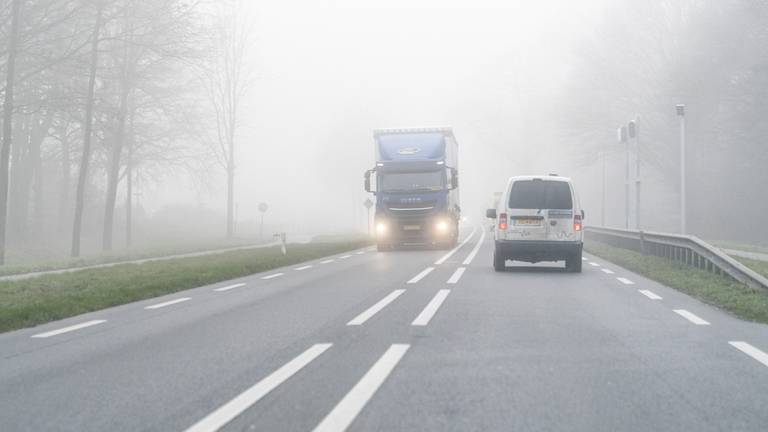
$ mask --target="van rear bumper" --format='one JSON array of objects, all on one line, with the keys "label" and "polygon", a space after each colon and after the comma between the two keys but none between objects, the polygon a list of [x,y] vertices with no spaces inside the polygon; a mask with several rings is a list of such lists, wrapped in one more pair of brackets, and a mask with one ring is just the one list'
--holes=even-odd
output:
[{"label": "van rear bumper", "polygon": [[543,261],[559,261],[569,259],[582,251],[583,246],[583,242],[579,241],[541,241],[519,240],[495,240],[495,247],[496,253],[501,255],[508,259],[533,263]]}]

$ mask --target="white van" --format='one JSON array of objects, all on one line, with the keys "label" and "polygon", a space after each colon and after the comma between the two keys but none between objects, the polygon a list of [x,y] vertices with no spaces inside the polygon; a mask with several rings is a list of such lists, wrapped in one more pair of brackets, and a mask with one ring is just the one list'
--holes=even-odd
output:
[{"label": "white van", "polygon": [[507,259],[534,263],[542,261],[565,261],[567,270],[573,272],[582,272],[583,224],[584,214],[571,180],[567,178],[551,174],[547,176],[520,176],[510,178],[505,191],[498,203],[496,209],[487,210],[487,217],[496,219],[494,261],[494,270],[504,271]]}]

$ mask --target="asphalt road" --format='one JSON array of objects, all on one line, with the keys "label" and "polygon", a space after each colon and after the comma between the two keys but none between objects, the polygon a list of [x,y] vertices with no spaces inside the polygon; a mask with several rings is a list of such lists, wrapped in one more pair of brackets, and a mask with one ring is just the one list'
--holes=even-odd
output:
[{"label": "asphalt road", "polygon": [[0,431],[210,431],[214,430],[301,431],[618,431],[766,431],[768,425],[768,326],[743,322],[691,298],[589,255],[582,274],[565,273],[559,265],[511,265],[506,273],[494,273],[491,264],[492,242],[478,230],[448,257],[447,251],[415,250],[380,253],[367,249],[137,303],[0,335]]}]

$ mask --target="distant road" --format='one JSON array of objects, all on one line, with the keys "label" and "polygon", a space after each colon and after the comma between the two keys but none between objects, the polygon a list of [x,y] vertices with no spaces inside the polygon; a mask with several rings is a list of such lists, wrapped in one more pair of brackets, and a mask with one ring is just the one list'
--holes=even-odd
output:
[{"label": "distant road", "polygon": [[478,229],[455,251],[418,250],[377,253],[369,248],[0,335],[0,423],[6,431],[242,431],[682,431],[766,431],[768,415],[768,326],[740,321],[688,296],[587,254],[583,274],[567,274],[558,266],[517,266],[499,274],[491,268],[492,241]]},{"label": "distant road", "polygon": [[[28,279],[41,276],[69,273],[77,271],[112,267],[127,264],[139,264],[184,258],[188,258],[219,254],[229,252],[255,249],[275,246],[280,244],[280,240],[268,243],[217,249],[187,253],[170,255],[131,260],[126,260],[100,264],[65,268],[59,269],[0,276],[0,281],[14,281]],[[308,243],[313,237],[309,236],[298,237],[291,238],[291,243]]]},{"label": "distant road", "polygon": [[768,254],[755,252],[751,252],[732,249],[720,249],[724,251],[724,252],[730,255],[750,259],[760,261],[768,261]]}]

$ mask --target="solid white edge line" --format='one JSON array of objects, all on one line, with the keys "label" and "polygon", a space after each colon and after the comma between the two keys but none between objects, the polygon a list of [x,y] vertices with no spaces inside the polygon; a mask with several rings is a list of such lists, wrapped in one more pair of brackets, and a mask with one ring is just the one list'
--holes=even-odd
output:
[{"label": "solid white edge line", "polygon": [[675,309],[674,312],[690,321],[691,322],[696,325],[709,325],[711,324],[707,321],[688,311],[683,309]]},{"label": "solid white edge line", "polygon": [[327,259],[329,260],[321,261],[320,264],[326,264],[331,263],[335,261],[334,259]]},{"label": "solid white edge line", "polygon": [[435,262],[434,265],[441,265],[466,244],[474,235],[478,227],[475,227],[468,237],[465,239],[457,246]]},{"label": "solid white edge line", "polygon": [[588,261],[588,258],[584,257],[582,257],[583,262],[584,261]]},{"label": "solid white edge line", "polygon": [[589,264],[596,267],[600,267],[600,264],[595,262],[589,262]]},{"label": "solid white edge line", "polygon": [[483,228],[481,231],[481,236],[479,240],[473,249],[470,253],[462,263],[464,265],[470,265],[471,263],[475,258],[479,250],[483,243],[486,236],[486,232]]},{"label": "solid white edge line", "polygon": [[403,289],[398,289],[393,291],[385,297],[347,323],[347,326],[356,326],[364,324],[365,322],[392,302],[406,291]]},{"label": "solid white edge line", "polygon": [[285,274],[283,273],[276,273],[274,274],[273,274],[261,277],[262,280],[267,280],[272,279],[283,276]]},{"label": "solid white edge line", "polygon": [[341,259],[347,259],[353,256],[351,255],[345,255],[338,258]]},{"label": "solid white edge line", "polygon": [[184,302],[192,299],[190,298],[192,297],[182,297],[184,298],[180,298],[160,303],[148,306],[147,305],[144,309],[150,310],[157,309],[173,305]]},{"label": "solid white edge line", "polygon": [[730,341],[729,344],[755,360],[761,363],[768,368],[768,354],[744,341]]},{"label": "solid white edge line", "polygon": [[302,271],[314,267],[311,265],[307,265],[293,269],[296,271]]},{"label": "solid white edge line", "polygon": [[244,286],[247,285],[244,283],[239,283],[235,284],[218,288],[217,288],[212,291],[221,292],[226,291]]},{"label": "solid white edge line", "polygon": [[615,274],[612,270],[604,268],[601,268],[601,272],[602,271],[607,274]]},{"label": "solid white edge line", "polygon": [[435,269],[434,267],[428,267],[408,281],[407,284],[413,284],[417,283],[422,279],[425,277]]},{"label": "solid white edge line", "polygon": [[413,326],[426,326],[446,299],[450,293],[450,289],[440,289],[437,293],[411,324]]},{"label": "solid white edge line", "polygon": [[360,251],[355,253],[357,254],[355,255],[361,255],[365,253],[365,251]]},{"label": "solid white edge line", "polygon": [[411,346],[404,344],[393,344],[388,349],[322,421],[314,428],[313,432],[341,432],[347,429],[391,373]]},{"label": "solid white edge line", "polygon": [[210,414],[187,429],[186,432],[210,432],[217,431],[242,413],[292,376],[298,372],[333,345],[329,343],[314,345],[248,389],[214,411]]},{"label": "solid white edge line", "polygon": [[454,284],[458,283],[458,282],[466,270],[466,268],[464,267],[459,267],[452,275],[447,282],[447,284]]},{"label": "solid white edge line", "polygon": [[107,322],[107,320],[92,320],[86,322],[46,332],[37,334],[30,336],[33,338],[46,338],[70,332],[93,326]]},{"label": "solid white edge line", "polygon": [[622,277],[617,277],[616,279],[622,283],[626,285],[634,285],[634,282],[626,278]]},{"label": "solid white edge line", "polygon": [[649,290],[639,290],[637,291],[652,300],[661,300],[664,299],[653,292]]}]

